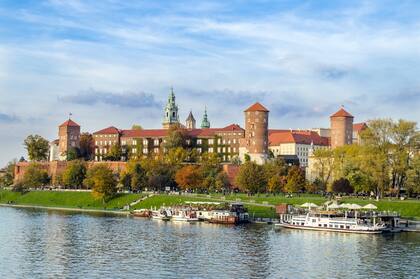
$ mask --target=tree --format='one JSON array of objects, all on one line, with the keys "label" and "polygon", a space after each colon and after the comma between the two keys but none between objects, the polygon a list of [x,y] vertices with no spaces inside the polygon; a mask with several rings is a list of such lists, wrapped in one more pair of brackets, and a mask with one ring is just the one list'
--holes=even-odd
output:
[{"label": "tree", "polygon": [[112,145],[109,149],[109,151],[104,157],[105,160],[110,161],[120,161],[123,155],[121,147],[119,143]]},{"label": "tree", "polygon": [[61,180],[62,180],[63,185],[69,188],[72,188],[79,189],[83,187],[83,183],[85,178],[86,178],[86,171],[87,173],[86,167],[84,162],[79,160],[75,160],[70,162],[69,162],[66,168],[62,174]]},{"label": "tree", "polygon": [[199,166],[193,165],[187,165],[178,170],[175,175],[175,180],[176,182],[183,190],[196,189],[196,190],[201,188],[202,181],[202,177],[200,171]]},{"label": "tree", "polygon": [[335,193],[353,193],[354,190],[350,183],[348,179],[344,178],[339,178],[341,179],[335,180],[332,184],[332,191]]},{"label": "tree", "polygon": [[80,152],[78,148],[72,147],[70,147],[67,152],[66,160],[69,161],[77,160],[80,156]]},{"label": "tree", "polygon": [[1,177],[0,178],[0,187],[6,187],[11,186],[14,182],[14,171],[17,160],[13,160],[8,163],[4,169],[5,170],[5,174]]},{"label": "tree", "polygon": [[276,176],[272,176],[268,181],[268,191],[271,193],[278,193],[282,192],[284,187],[286,183],[286,181],[285,177],[282,177],[278,175],[274,175]]},{"label": "tree", "polygon": [[102,199],[103,203],[107,201],[115,195],[117,191],[117,181],[111,169],[110,169],[104,164],[100,164],[94,166],[87,171],[86,180],[85,178],[84,183],[87,187],[92,189],[92,195],[98,199]]},{"label": "tree", "polygon": [[80,136],[80,155],[83,159],[88,161],[93,159],[94,153],[95,145],[93,137],[90,133],[82,133]]},{"label": "tree", "polygon": [[229,187],[230,183],[229,179],[226,173],[222,171],[218,173],[215,180],[215,188],[220,191],[221,190],[225,190]]},{"label": "tree", "polygon": [[285,186],[285,188],[286,192],[293,193],[299,192],[304,190],[305,188],[306,183],[304,173],[302,169],[301,169],[297,166],[292,166],[289,171],[287,177],[287,182]]},{"label": "tree", "polygon": [[188,152],[184,149],[181,147],[176,147],[169,149],[165,157],[166,160],[170,165],[174,166],[178,166],[186,160],[188,156]]},{"label": "tree", "polygon": [[147,179],[146,172],[143,168],[139,162],[133,164],[133,165],[129,167],[129,171],[131,178],[131,182],[130,187],[131,185],[131,190],[136,191],[138,191],[146,187]]},{"label": "tree", "polygon": [[26,169],[21,182],[24,186],[34,188],[39,188],[48,184],[50,180],[47,171],[39,164],[34,162],[34,163],[29,164],[27,168]]},{"label": "tree", "polygon": [[180,147],[182,148],[186,148],[187,146],[187,141],[188,137],[187,135],[187,131],[184,129],[179,125],[174,125],[169,128],[168,133],[165,139],[164,147],[169,151],[171,149]]},{"label": "tree", "polygon": [[24,140],[24,144],[26,151],[27,149],[29,159],[32,161],[40,161],[47,160],[48,158],[49,146],[49,142],[45,139],[42,137],[38,135],[30,135]]},{"label": "tree", "polygon": [[420,155],[418,152],[417,154],[413,156],[412,161],[410,168],[407,172],[407,178],[406,187],[409,194],[411,194],[415,193],[420,194]]},{"label": "tree", "polygon": [[142,126],[138,124],[133,124],[132,126],[132,130],[143,130]]},{"label": "tree", "polygon": [[275,158],[270,161],[264,165],[263,166],[267,181],[269,181],[272,177],[277,176],[286,176],[288,171],[288,168],[283,158]]},{"label": "tree", "polygon": [[240,166],[239,171],[236,177],[236,184],[241,187],[241,189],[245,190],[252,194],[263,192],[266,190],[267,180],[264,172],[264,168],[254,162],[249,161],[244,163],[244,164]]},{"label": "tree", "polygon": [[318,149],[313,152],[314,158],[314,168],[317,173],[317,177],[322,184],[324,189],[325,188],[326,188],[331,178],[332,174],[334,160],[332,151],[327,149]]}]

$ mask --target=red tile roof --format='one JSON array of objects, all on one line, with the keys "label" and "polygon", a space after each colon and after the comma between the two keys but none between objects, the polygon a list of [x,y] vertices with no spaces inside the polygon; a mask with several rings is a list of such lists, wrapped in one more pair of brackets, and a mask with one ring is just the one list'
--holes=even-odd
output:
[{"label": "red tile roof", "polygon": [[329,117],[332,117],[330,118],[335,117],[352,117],[353,119],[353,116],[345,110],[342,107],[341,109]]},{"label": "red tile roof", "polygon": [[364,122],[360,123],[357,123],[353,124],[353,131],[360,132],[368,127],[366,123]]},{"label": "red tile roof", "polygon": [[273,132],[269,133],[269,145],[272,146],[278,145],[284,143],[310,144],[313,142],[314,145],[320,145],[329,146],[329,138],[319,136],[316,132],[310,131],[287,131]]},{"label": "red tile roof", "polygon": [[246,108],[245,112],[252,111],[261,111],[268,112],[269,110],[267,109],[262,105],[258,102],[257,102],[251,106],[247,109]]},{"label": "red tile roof", "polygon": [[101,134],[120,134],[121,132],[120,130],[113,126],[110,126],[110,127],[103,129],[99,131],[97,131],[93,133],[94,135]]},{"label": "red tile roof", "polygon": [[[238,124],[232,124],[222,128],[206,128],[200,129],[184,130],[188,135],[192,137],[212,137],[218,132],[240,131],[244,131]],[[122,130],[121,132],[123,137],[129,137],[133,138],[140,137],[166,137],[168,130],[166,129],[144,129],[140,130]]]},{"label": "red tile roof", "polygon": [[70,119],[66,121],[60,125],[60,127],[64,126],[71,127],[80,127],[77,123]]}]

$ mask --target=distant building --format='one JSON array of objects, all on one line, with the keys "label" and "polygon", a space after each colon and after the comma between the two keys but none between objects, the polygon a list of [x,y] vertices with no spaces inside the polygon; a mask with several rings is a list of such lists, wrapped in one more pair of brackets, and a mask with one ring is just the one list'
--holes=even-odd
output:
[{"label": "distant building", "polygon": [[186,120],[186,125],[185,125],[187,129],[192,130],[192,129],[196,129],[196,121],[192,113],[192,112],[191,110]]},{"label": "distant building", "polygon": [[364,122],[360,123],[353,124],[353,143],[356,144],[360,144],[361,142],[361,134],[364,130],[368,128],[367,124]]},{"label": "distant building", "polygon": [[201,123],[201,127],[202,129],[206,128],[210,128],[211,127],[210,124],[209,119],[208,121],[207,111],[206,107],[204,113],[203,118]]},{"label": "distant building", "polygon": [[261,164],[268,160],[268,119],[269,111],[264,106],[257,102],[244,111],[245,115],[245,137],[241,139],[240,150],[240,157],[241,161],[244,161],[246,156],[249,156],[251,161]]},{"label": "distant building", "polygon": [[274,157],[279,157],[286,155],[296,155],[299,161],[299,165],[302,167],[308,167],[308,158],[311,153],[315,150],[321,148],[329,148],[329,138],[319,136],[316,132],[309,130],[269,130],[269,149]]},{"label": "distant building", "polygon": [[171,87],[171,91],[168,97],[168,99],[164,112],[163,128],[165,129],[169,129],[170,127],[179,123],[178,106],[176,105],[175,96],[173,89]]},{"label": "distant building", "polygon": [[59,137],[58,156],[59,160],[66,160],[68,151],[72,148],[80,148],[80,127],[77,123],[70,119],[62,123],[59,127]]},{"label": "distant building", "polygon": [[353,121],[354,117],[349,113],[342,108],[338,111],[330,116],[331,130],[331,148],[339,147],[348,144],[352,144],[353,138]]}]

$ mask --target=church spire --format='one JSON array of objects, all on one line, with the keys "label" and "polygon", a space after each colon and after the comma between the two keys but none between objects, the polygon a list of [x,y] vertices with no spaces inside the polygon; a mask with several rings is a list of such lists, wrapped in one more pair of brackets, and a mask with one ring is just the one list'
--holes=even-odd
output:
[{"label": "church spire", "polygon": [[210,128],[210,122],[208,121],[207,110],[205,106],[205,109],[203,117],[201,124],[201,128]]},{"label": "church spire", "polygon": [[192,113],[192,112],[191,110],[186,120],[186,125],[187,129],[195,129],[196,127],[196,121]]},{"label": "church spire", "polygon": [[168,101],[165,108],[164,114],[163,127],[168,129],[171,125],[179,123],[178,108],[175,101],[175,96],[172,86],[168,97]]}]

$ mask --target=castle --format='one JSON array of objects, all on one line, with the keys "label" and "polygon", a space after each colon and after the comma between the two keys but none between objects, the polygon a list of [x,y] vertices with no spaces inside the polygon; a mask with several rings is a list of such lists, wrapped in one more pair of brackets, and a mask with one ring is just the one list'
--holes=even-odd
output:
[{"label": "castle", "polygon": [[[196,121],[191,110],[185,122],[181,123],[179,119],[179,110],[173,89],[171,89],[164,111],[162,129],[122,129],[112,126],[93,132],[94,146],[94,161],[106,161],[112,147],[118,146],[122,150],[120,161],[127,161],[130,157],[155,156],[167,151],[164,146],[169,129],[174,126],[182,127],[187,137],[185,145],[189,149],[194,149],[199,153],[217,153],[225,164],[237,159],[243,161],[247,158],[260,164],[265,162],[272,157],[283,157],[287,162],[304,167],[308,167],[310,154],[318,148],[333,148],[358,141],[360,131],[367,126],[363,123],[353,124],[354,117],[343,108],[330,116],[330,128],[322,128],[303,130],[269,129],[269,110],[257,102],[244,110],[244,128],[237,124],[232,124],[219,128],[211,127],[206,108],[203,115],[200,128],[196,128]],[[59,139],[50,143],[50,161],[57,161],[66,160],[66,155],[70,148],[80,148],[80,126],[70,119],[59,126]]]}]

